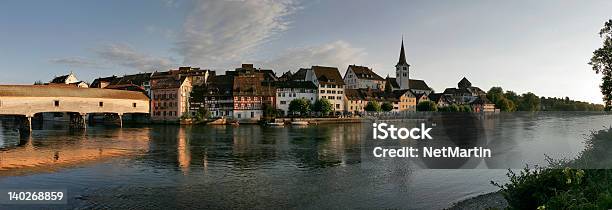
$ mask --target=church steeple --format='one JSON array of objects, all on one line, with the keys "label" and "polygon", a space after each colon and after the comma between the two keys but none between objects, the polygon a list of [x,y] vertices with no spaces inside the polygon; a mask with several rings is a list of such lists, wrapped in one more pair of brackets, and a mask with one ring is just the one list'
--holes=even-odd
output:
[{"label": "church steeple", "polygon": [[402,90],[406,89],[410,89],[410,84],[409,86],[410,80],[409,74],[410,69],[410,65],[406,62],[406,60],[403,41],[403,37],[402,36],[402,41],[400,55],[399,60],[395,67],[396,67],[396,80],[398,84]]},{"label": "church steeple", "polygon": [[401,48],[399,60],[397,65],[409,65],[406,61],[404,47],[403,40],[403,36],[402,39]]}]

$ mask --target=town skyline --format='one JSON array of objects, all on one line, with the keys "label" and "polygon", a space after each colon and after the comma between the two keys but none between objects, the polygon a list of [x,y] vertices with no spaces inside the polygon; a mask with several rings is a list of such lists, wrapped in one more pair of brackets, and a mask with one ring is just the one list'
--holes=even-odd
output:
[{"label": "town skyline", "polygon": [[[474,3],[399,1],[386,1],[380,4],[364,1],[352,1],[350,5],[339,2],[308,2],[284,0],[280,1],[166,1],[123,3],[117,2],[72,2],[59,6],[54,3],[5,2],[0,14],[2,24],[6,30],[0,33],[0,42],[6,50],[1,51],[0,73],[4,75],[0,82],[7,84],[29,84],[73,71],[80,79],[90,82],[99,77],[168,70],[183,66],[190,66],[222,72],[239,67],[243,63],[253,63],[256,67],[272,69],[279,75],[289,70],[294,71],[316,65],[337,67],[343,76],[349,64],[371,67],[381,77],[393,74],[402,35],[406,46],[406,56],[414,77],[428,81],[429,86],[439,92],[456,84],[461,78],[466,77],[486,90],[496,85],[520,93],[530,92],[547,97],[569,97],[576,100],[601,103],[600,76],[593,73],[587,63],[592,53],[601,43],[597,33],[612,6],[611,2],[526,2]],[[40,16],[24,17],[14,13],[23,7]],[[226,8],[223,13],[215,12],[215,8]],[[19,69],[21,74],[14,73],[13,69]],[[44,8],[54,8],[53,13]]]}]

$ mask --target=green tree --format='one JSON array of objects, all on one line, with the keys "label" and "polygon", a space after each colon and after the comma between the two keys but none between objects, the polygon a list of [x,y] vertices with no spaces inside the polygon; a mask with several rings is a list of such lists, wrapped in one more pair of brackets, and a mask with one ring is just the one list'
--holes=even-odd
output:
[{"label": "green tree", "polygon": [[526,93],[524,93],[520,98],[518,108],[519,111],[539,111],[540,107],[540,98],[534,94],[530,92]]},{"label": "green tree", "polygon": [[390,84],[388,83],[389,82],[385,83],[384,91],[387,93],[391,93],[392,92],[392,88]]},{"label": "green tree", "polygon": [[495,103],[498,108],[502,111],[507,112],[512,112],[516,110],[516,106],[513,101],[510,100],[504,97],[503,96],[500,100]]},{"label": "green tree", "polygon": [[378,102],[374,101],[369,101],[364,108],[365,111],[372,112],[380,112],[382,110],[380,104]]},{"label": "green tree", "polygon": [[492,87],[487,93],[487,98],[492,102],[496,104],[497,104],[497,102],[503,98],[505,98],[503,90],[501,87]]},{"label": "green tree", "polygon": [[392,103],[388,102],[384,102],[381,106],[382,111],[388,112],[393,110],[394,108]]},{"label": "green tree", "polygon": [[211,117],[211,113],[208,109],[202,108],[201,108],[196,112],[195,117],[195,119],[198,121],[202,121]]},{"label": "green tree", "polygon": [[602,73],[602,83],[600,86],[601,92],[603,95],[603,99],[605,103],[605,109],[609,111],[612,107],[612,18],[605,23],[603,28],[600,30],[599,34],[603,41],[603,46],[593,52],[593,55],[589,63],[594,71],[598,74]]},{"label": "green tree", "polygon": [[431,101],[423,101],[419,103],[418,103],[416,108],[418,112],[419,111],[437,111],[437,107],[435,103]]},{"label": "green tree", "polygon": [[333,111],[333,107],[331,103],[327,100],[328,99],[322,98],[316,101],[315,102],[313,106],[313,111],[319,112],[324,115],[326,115]]},{"label": "green tree", "polygon": [[467,105],[462,105],[457,108],[459,108],[459,112],[472,112],[471,106]]},{"label": "green tree", "polygon": [[265,103],[262,105],[263,115],[265,117],[275,117],[279,114],[278,110],[274,108],[275,107],[269,104]]},{"label": "green tree", "polygon": [[310,102],[306,99],[302,98],[297,98],[299,99],[295,99],[290,102],[288,110],[291,113],[300,113],[301,116],[303,116],[307,114],[311,110],[310,106]]}]

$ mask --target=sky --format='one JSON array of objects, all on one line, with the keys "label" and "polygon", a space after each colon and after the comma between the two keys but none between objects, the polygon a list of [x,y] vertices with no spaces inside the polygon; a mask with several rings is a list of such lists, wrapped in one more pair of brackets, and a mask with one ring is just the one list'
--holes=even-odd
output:
[{"label": "sky", "polygon": [[98,77],[168,70],[183,66],[191,66],[215,70],[219,73],[239,67],[241,63],[253,63],[258,67],[276,70],[277,74],[315,65],[336,66],[343,76],[349,64],[368,66],[383,77],[394,74],[394,66],[398,61],[400,46],[403,36],[407,60],[411,65],[411,78],[425,80],[436,92],[455,86],[463,76],[485,91],[496,85],[519,93],[532,92],[539,96],[562,97],[597,103],[603,102],[599,87],[601,76],[596,74],[588,64],[593,51],[603,44],[597,33],[607,19],[612,19],[612,1],[487,1],[469,0],[465,1],[345,0],[220,0],[200,1],[158,0],[116,0],[94,1],[68,0],[43,1],[25,0],[0,0],[0,84],[30,84],[38,80],[46,82],[57,76],[73,72],[82,80],[89,82]]}]

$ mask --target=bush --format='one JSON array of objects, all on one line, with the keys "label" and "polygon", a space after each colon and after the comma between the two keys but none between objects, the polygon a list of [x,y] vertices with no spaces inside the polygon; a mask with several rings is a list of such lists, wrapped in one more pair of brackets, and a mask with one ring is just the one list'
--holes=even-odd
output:
[{"label": "bush", "polygon": [[419,111],[437,111],[437,106],[434,102],[430,101],[423,101],[419,103],[418,103],[416,108],[418,112]]},{"label": "bush", "polygon": [[288,110],[289,113],[292,114],[297,112],[298,113],[302,116],[306,115],[309,111],[310,113],[310,103],[307,99],[301,98],[297,99],[294,99],[290,102]]},{"label": "bush", "polygon": [[381,106],[382,111],[388,112],[393,110],[394,108],[392,103],[388,102],[384,102]]},{"label": "bush", "polygon": [[[493,182],[491,183],[501,188],[501,193],[508,202],[510,209],[608,209],[612,208],[612,170],[608,169],[592,169],[594,168],[609,168],[612,155],[610,148],[612,148],[612,129],[608,129],[593,133],[590,139],[586,141],[587,147],[577,159],[556,161],[549,160],[551,167],[549,168],[523,169],[519,174],[509,171],[508,175],[510,182],[503,185]],[[591,169],[572,169],[572,167],[586,167]]]},{"label": "bush", "polygon": [[372,112],[380,112],[382,110],[380,104],[378,102],[374,101],[369,101],[364,108],[365,111]]},{"label": "bush", "polygon": [[333,111],[333,107],[331,103],[327,99],[323,98],[321,98],[314,103],[313,107],[313,111],[319,112],[323,115],[326,115]]}]

